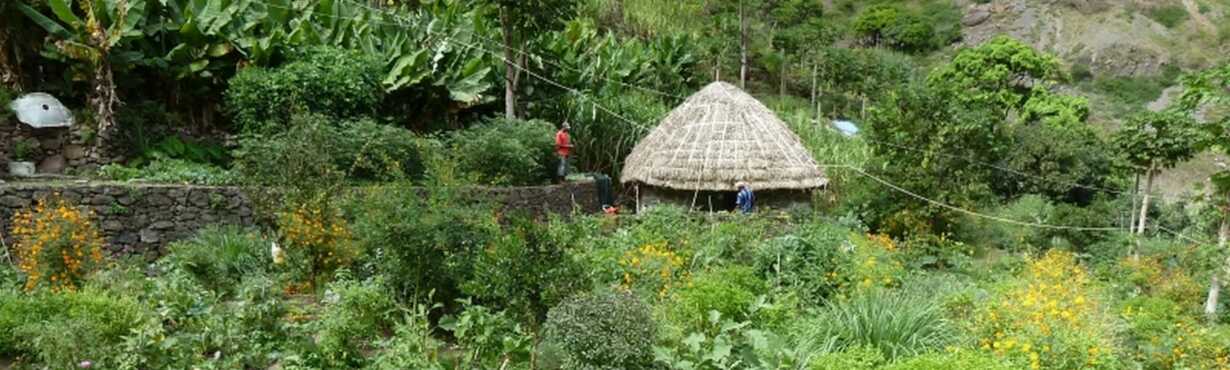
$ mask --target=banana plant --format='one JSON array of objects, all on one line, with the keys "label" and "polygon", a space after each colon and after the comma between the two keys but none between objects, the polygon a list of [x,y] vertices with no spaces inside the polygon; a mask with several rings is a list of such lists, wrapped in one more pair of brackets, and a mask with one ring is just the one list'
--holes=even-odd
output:
[{"label": "banana plant", "polygon": [[141,30],[146,20],[146,4],[144,0],[79,0],[76,7],[68,0],[47,0],[52,14],[48,16],[23,3],[18,3],[16,8],[50,34],[54,41],[48,48],[48,52],[54,56],[79,62],[77,76],[86,76],[93,86],[90,93],[89,102],[98,126],[96,148],[102,147],[110,136],[115,120],[115,108],[121,102],[116,92],[113,70],[113,57],[131,55],[118,52],[131,40],[143,36]]}]

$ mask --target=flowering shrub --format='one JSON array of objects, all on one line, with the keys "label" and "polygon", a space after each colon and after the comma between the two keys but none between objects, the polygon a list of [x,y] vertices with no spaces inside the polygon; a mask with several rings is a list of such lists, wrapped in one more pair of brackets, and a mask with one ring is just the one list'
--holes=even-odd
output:
[{"label": "flowering shrub", "polygon": [[848,255],[848,262],[838,267],[838,271],[833,272],[833,279],[840,281],[838,285],[845,289],[852,287],[859,291],[875,288],[897,286],[906,272],[902,260],[902,254],[894,240],[886,235],[869,234],[864,237],[852,236],[851,241],[851,249]]},{"label": "flowering shrub", "polygon": [[49,287],[53,292],[77,290],[84,276],[98,268],[103,260],[102,251],[104,240],[92,220],[92,213],[80,210],[67,201],[57,196],[40,199],[33,208],[18,212],[13,218],[11,234],[15,242],[14,248],[19,261],[18,267],[26,276],[25,291],[31,291],[43,286]]},{"label": "flowering shrub", "polygon": [[1152,297],[1136,297],[1123,303],[1119,316],[1127,322],[1131,332],[1132,357],[1147,368],[1156,369],[1230,369],[1230,349],[1224,345],[1230,341],[1230,331],[1224,330],[1218,331],[1201,324],[1196,318],[1184,314],[1184,308],[1171,300]]},{"label": "flowering shrub", "polygon": [[1130,288],[1144,292],[1150,295],[1166,298],[1176,302],[1198,302],[1202,299],[1204,294],[1203,288],[1188,272],[1181,268],[1164,267],[1160,257],[1123,257],[1116,268],[1118,274],[1114,281],[1120,281],[1130,284]]},{"label": "flowering shrub", "polygon": [[358,253],[347,223],[342,217],[339,209],[321,205],[302,205],[292,210],[279,214],[278,225],[282,233],[283,245],[292,269],[306,275],[308,287],[313,286],[321,276],[327,276],[338,268],[349,265]]},{"label": "flowering shrub", "polygon": [[1084,268],[1078,265],[1072,253],[1052,250],[1041,258],[1030,262],[1022,276],[997,297],[990,300],[991,304],[976,312],[973,324],[980,348],[1001,357],[1029,365],[1029,369],[1052,368],[1061,369],[1114,367],[1117,361],[1112,318],[1105,314],[1097,298],[1098,292]]},{"label": "flowering shrub", "polygon": [[646,244],[632,250],[625,252],[619,263],[623,273],[622,286],[626,289],[644,293],[653,293],[660,299],[666,297],[668,293],[682,281],[688,279],[688,274],[683,265],[683,258],[669,247],[666,242],[659,242]]}]

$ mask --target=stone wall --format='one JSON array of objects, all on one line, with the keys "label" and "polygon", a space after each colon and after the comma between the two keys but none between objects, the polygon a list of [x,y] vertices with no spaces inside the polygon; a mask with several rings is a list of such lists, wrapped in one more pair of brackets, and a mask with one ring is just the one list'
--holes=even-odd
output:
[{"label": "stone wall", "polygon": [[51,128],[35,129],[27,125],[19,123],[15,118],[5,118],[0,114],[0,169],[1,177],[7,176],[7,164],[10,160],[16,143],[21,140],[32,140],[38,144],[37,148],[29,161],[35,163],[40,174],[92,174],[100,165],[117,161],[121,158],[101,158],[98,153],[93,152],[83,136],[83,126],[77,125],[70,128]]},{"label": "stone wall", "polygon": [[[6,236],[13,213],[34,204],[36,200],[51,194],[59,194],[68,200],[92,210],[113,254],[159,256],[167,243],[188,237],[202,227],[215,224],[252,225],[256,222],[252,202],[240,188],[118,183],[82,183],[67,181],[58,183],[36,182],[11,182],[0,185],[0,233]],[[496,188],[476,187],[463,190],[473,197],[486,197],[500,204],[505,212],[524,211],[536,216],[550,214],[595,213],[601,211],[596,188],[592,180],[553,186]]]},{"label": "stone wall", "polygon": [[166,243],[189,236],[202,227],[212,224],[250,225],[253,221],[253,212],[245,195],[237,188],[162,185],[106,184],[50,183],[9,183],[0,186],[0,230],[7,231],[13,214],[50,194],[57,194],[79,205],[87,207],[95,213],[100,228],[109,242],[108,246],[113,254],[158,254]]}]

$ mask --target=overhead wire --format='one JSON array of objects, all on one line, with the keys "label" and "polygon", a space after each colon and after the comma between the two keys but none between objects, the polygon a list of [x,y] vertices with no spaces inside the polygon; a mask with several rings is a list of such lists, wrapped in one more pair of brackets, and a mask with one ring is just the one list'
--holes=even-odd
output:
[{"label": "overhead wire", "polygon": [[[869,173],[862,168],[841,164],[825,164],[820,167],[848,169],[862,176],[870,179],[895,191],[936,206],[971,216],[1018,226],[1057,230],[1084,231],[1123,231],[1124,227],[1092,227],[1065,225],[1057,225],[1016,220],[982,213],[945,203],[916,193],[883,178]],[[450,41],[466,47],[482,51],[504,61],[507,65],[519,70],[534,78],[578,96],[579,98],[590,101],[595,107],[640,129],[648,130],[644,123],[634,121],[619,114],[600,104],[594,99],[578,89],[560,83],[510,61],[500,53],[479,46],[454,39]],[[879,142],[904,149],[954,157],[1027,177],[1031,177],[1045,181],[1058,181],[1043,178],[1006,168],[960,156],[897,145],[892,143]],[[1198,243],[1209,243],[1172,230],[1156,224],[1157,228],[1182,239]],[[1124,192],[1078,184],[1066,184],[1066,185],[1124,194]],[[667,96],[682,98],[680,96],[620,82],[622,86],[635,87],[640,90],[652,90]],[[389,26],[406,26],[402,23],[394,24],[372,19],[367,21]],[[375,11],[388,13],[384,10],[373,8],[364,4],[354,4]],[[267,6],[291,10],[295,9],[267,3]],[[396,14],[392,14],[395,19],[402,20]],[[557,67],[567,69],[553,63],[547,63]],[[835,130],[825,125],[820,125],[830,130]],[[516,49],[521,53],[529,53],[525,51]],[[867,138],[860,138],[869,141],[875,141]],[[426,30],[431,34],[435,31]]]}]

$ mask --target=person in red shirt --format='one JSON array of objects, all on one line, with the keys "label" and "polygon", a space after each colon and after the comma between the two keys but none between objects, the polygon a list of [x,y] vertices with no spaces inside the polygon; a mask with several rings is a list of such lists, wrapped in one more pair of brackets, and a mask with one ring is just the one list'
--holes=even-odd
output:
[{"label": "person in red shirt", "polygon": [[559,162],[557,172],[557,182],[563,182],[567,176],[568,164],[568,158],[573,147],[571,143],[569,132],[570,128],[569,123],[564,122],[555,137],[556,151],[560,159]]}]

